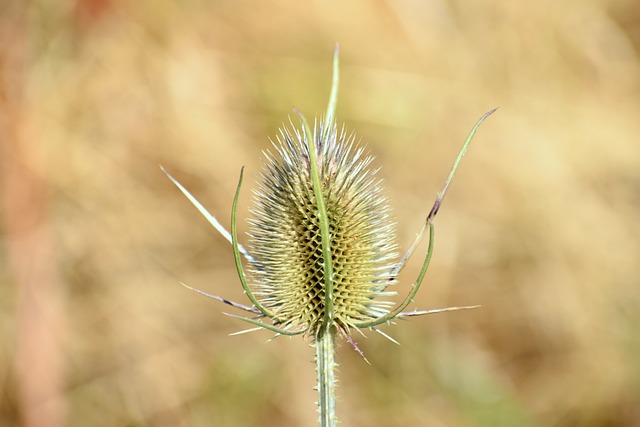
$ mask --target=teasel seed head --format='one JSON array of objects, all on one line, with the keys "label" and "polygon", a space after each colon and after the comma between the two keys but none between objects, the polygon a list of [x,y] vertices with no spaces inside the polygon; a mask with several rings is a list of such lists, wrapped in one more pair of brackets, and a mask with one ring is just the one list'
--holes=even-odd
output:
[{"label": "teasel seed head", "polygon": [[[231,211],[231,229],[229,233],[182,185],[163,169],[169,178],[202,214],[232,245],[236,269],[243,289],[252,305],[248,306],[183,285],[208,297],[249,313],[252,317],[228,314],[255,326],[240,333],[261,329],[288,336],[304,334],[315,340],[319,426],[335,427],[336,388],[335,337],[339,332],[366,361],[364,355],[350,335],[350,329],[371,329],[396,342],[376,327],[396,319],[479,307],[469,306],[404,312],[419,290],[433,254],[435,230],[433,222],[459,165],[478,127],[495,109],[484,114],[476,123],[467,137],[416,239],[403,256],[396,262],[396,226],[375,171],[371,166],[372,158],[356,145],[354,136],[337,127],[334,120],[339,80],[338,45],[334,51],[332,88],[325,117],[312,130],[304,116],[298,111],[300,126],[283,127],[274,144],[274,152],[265,152],[264,166],[258,188],[254,192],[253,216],[249,221],[249,251],[238,241],[237,210],[243,176],[242,168]],[[418,276],[404,300],[395,307],[385,298],[396,293],[388,290],[422,239],[427,229],[429,237],[428,249]],[[249,277],[245,273],[243,259],[248,265]]]},{"label": "teasel seed head", "polygon": [[[323,339],[325,349],[338,331],[362,355],[349,333],[352,328],[373,330],[395,341],[376,327],[396,319],[479,307],[475,306],[448,307],[439,309],[404,311],[414,299],[421,286],[433,254],[435,230],[433,221],[440,208],[459,165],[481,123],[497,109],[490,110],[477,121],[466,138],[434,203],[414,241],[402,257],[396,262],[396,227],[375,169],[371,168],[372,158],[356,145],[354,135],[338,129],[334,121],[339,80],[338,49],[337,45],[334,54],[332,87],[326,114],[312,131],[303,115],[296,110],[301,119],[299,129],[293,123],[282,129],[274,144],[274,152],[267,151],[259,185],[255,192],[249,232],[249,251],[238,241],[237,224],[237,209],[243,178],[242,168],[232,207],[230,232],[185,188],[163,168],[167,176],[221,235],[231,243],[237,272],[243,289],[252,305],[248,306],[183,285],[203,295],[254,315],[250,317],[228,314],[255,326],[240,333],[261,329],[288,336],[304,334],[318,340]],[[418,275],[406,297],[394,307],[386,298],[396,293],[388,290],[425,235],[429,236],[427,251]],[[248,265],[249,280],[244,271],[243,258]]]},{"label": "teasel seed head", "polygon": [[[255,261],[250,270],[249,281],[261,303],[273,313],[281,328],[295,330],[304,329],[309,336],[315,336],[327,315],[325,306],[326,282],[318,205],[314,192],[308,144],[304,130],[296,129],[292,123],[289,128],[282,128],[274,146],[275,152],[266,152],[258,189],[254,193],[253,217],[250,221],[250,236],[249,249]],[[384,299],[393,293],[386,288],[396,281],[392,273],[396,260],[396,225],[393,219],[376,170],[371,167],[372,157],[365,154],[364,149],[356,146],[354,135],[322,122],[313,133],[313,142],[317,155],[317,166],[329,227],[333,290],[333,320],[340,329],[348,330],[358,323],[370,321],[388,313],[391,303]]]}]

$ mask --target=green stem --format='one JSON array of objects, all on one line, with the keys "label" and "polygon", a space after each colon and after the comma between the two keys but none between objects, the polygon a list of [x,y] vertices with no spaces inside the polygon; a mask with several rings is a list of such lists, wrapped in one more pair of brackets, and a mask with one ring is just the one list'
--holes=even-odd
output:
[{"label": "green stem", "polygon": [[336,364],[334,359],[335,351],[335,342],[336,328],[333,326],[327,329],[323,328],[319,331],[317,339],[315,343],[316,349],[316,358],[318,381],[317,387],[319,395],[318,405],[319,415],[319,427],[335,427],[337,424],[337,419],[335,414],[336,398],[335,394],[336,384],[335,372]]}]

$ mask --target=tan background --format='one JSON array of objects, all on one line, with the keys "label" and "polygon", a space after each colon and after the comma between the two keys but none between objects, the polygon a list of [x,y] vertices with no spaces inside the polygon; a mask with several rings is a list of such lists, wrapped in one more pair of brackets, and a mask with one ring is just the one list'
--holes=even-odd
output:
[{"label": "tan background", "polygon": [[[383,329],[402,343],[399,347],[372,332],[356,339],[371,362],[370,367],[346,344],[340,348],[339,416],[345,426],[640,426],[640,142],[640,6],[634,0],[446,1],[154,1],[80,0],[0,2],[0,176],[2,207],[0,286],[0,426],[306,426],[315,424],[313,349],[299,338],[272,340],[267,332],[228,337],[246,326],[221,314],[233,310],[180,288],[178,281],[245,303],[234,269],[230,248],[158,170],[162,163],[226,224],[240,167],[245,164],[247,177],[240,205],[243,231],[262,151],[296,105],[310,117],[326,108],[333,43],[341,43],[342,77],[337,118],[355,131],[375,156],[399,223],[399,243],[405,248],[420,225],[464,137],[479,116],[496,105],[502,108],[482,126],[436,222],[437,238],[434,262],[415,304],[421,309],[482,303],[482,309],[415,319]],[[404,295],[420,266],[417,257],[402,274],[398,290]]]}]

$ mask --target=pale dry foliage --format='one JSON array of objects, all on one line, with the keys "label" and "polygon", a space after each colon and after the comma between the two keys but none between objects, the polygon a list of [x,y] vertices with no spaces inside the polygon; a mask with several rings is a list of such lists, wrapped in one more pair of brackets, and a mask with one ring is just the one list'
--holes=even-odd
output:
[{"label": "pale dry foliage", "polygon": [[[632,0],[511,2],[412,1],[246,2],[77,0],[69,1],[3,2],[0,8],[0,180],[3,203],[0,305],[0,425],[38,426],[299,426],[315,424],[313,352],[303,340],[282,338],[265,344],[269,332],[228,337],[246,326],[221,314],[227,308],[185,290],[178,281],[243,302],[230,247],[160,173],[161,163],[227,225],[240,166],[246,166],[239,225],[244,233],[253,184],[261,166],[261,154],[295,105],[309,117],[323,111],[329,92],[333,44],[340,41],[342,78],[337,117],[358,134],[373,155],[400,226],[400,243],[405,249],[420,226],[468,130],[482,113],[497,105],[501,109],[481,127],[436,222],[436,247],[432,265],[415,305],[422,309],[482,303],[481,309],[413,320],[382,329],[401,342],[400,348],[377,335],[356,338],[371,367],[346,344],[340,350],[340,416],[345,426],[616,426],[640,424],[640,268],[640,60],[640,6]],[[404,295],[420,264],[415,259],[401,275],[398,290]]]}]

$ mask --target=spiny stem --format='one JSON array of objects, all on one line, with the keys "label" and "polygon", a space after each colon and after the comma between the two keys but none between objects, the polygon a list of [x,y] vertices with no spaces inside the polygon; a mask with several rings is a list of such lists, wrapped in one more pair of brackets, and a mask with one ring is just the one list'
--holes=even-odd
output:
[{"label": "spiny stem", "polygon": [[322,328],[319,333],[315,343],[316,349],[316,358],[318,381],[317,385],[319,396],[318,406],[319,414],[319,427],[335,427],[337,423],[336,410],[335,412],[336,402],[335,391],[336,383],[335,372],[336,364],[334,359],[335,351],[335,341],[336,329],[334,325],[327,329]]}]

